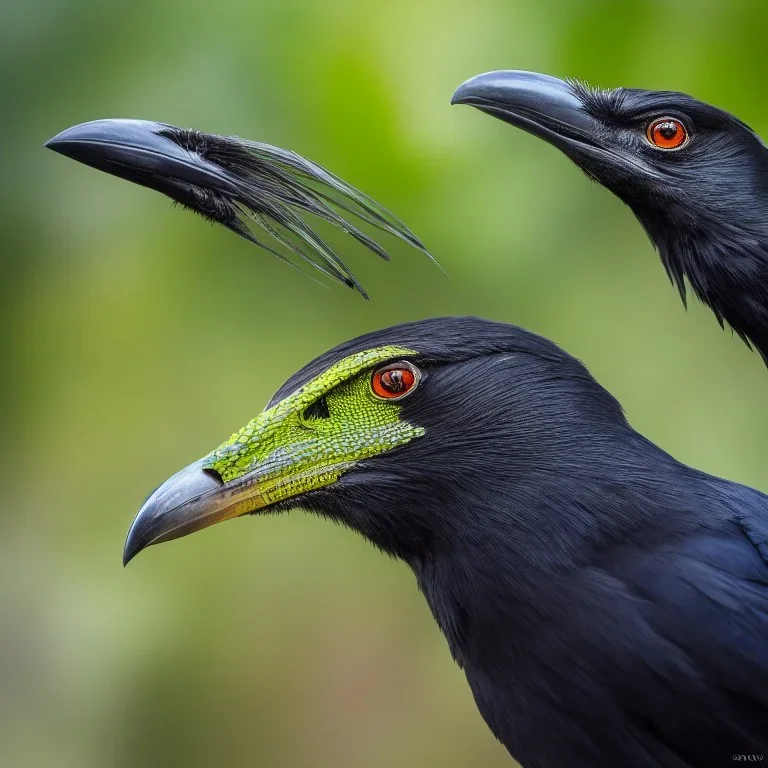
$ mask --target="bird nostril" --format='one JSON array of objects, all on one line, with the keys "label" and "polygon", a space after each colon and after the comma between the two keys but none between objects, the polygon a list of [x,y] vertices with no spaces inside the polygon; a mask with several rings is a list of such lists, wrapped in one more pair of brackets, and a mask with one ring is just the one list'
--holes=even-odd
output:
[{"label": "bird nostril", "polygon": [[330,418],[330,413],[326,397],[321,397],[306,408],[301,416],[304,422]]},{"label": "bird nostril", "polygon": [[224,481],[219,471],[212,467],[204,467],[203,472],[223,485]]}]

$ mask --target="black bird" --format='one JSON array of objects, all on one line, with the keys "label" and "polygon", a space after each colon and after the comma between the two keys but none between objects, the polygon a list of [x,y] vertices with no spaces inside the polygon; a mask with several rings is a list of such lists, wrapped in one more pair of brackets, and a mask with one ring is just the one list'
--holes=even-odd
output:
[{"label": "black bird", "polygon": [[475,318],[442,318],[400,325],[343,343],[305,366],[282,386],[263,413],[218,449],[165,482],[147,500],[132,525],[125,545],[125,562],[149,545],[182,536],[217,522],[245,514],[302,507],[354,529],[410,567],[493,733],[525,768],[714,768],[732,764],[733,755],[768,755],[768,496],[682,465],[632,429],[617,402],[579,362],[551,342],[516,327]]},{"label": "black bird", "polygon": [[367,294],[338,254],[306,221],[302,214],[310,214],[340,228],[385,260],[390,260],[387,251],[346,218],[348,213],[375,227],[396,236],[429,255],[420,240],[401,222],[375,201],[320,166],[290,151],[272,145],[178,128],[168,124],[126,119],[106,119],[84,123],[65,130],[46,143],[50,149],[90,166],[163,193],[185,207],[233,231],[282,260],[292,264],[285,254],[255,236],[249,225],[258,225],[278,244],[333,279],[355,288],[367,299]]},{"label": "black bird", "polygon": [[727,322],[746,343],[756,349],[768,365],[768,148],[748,125],[727,112],[682,93],[621,88],[613,90],[593,89],[581,83],[523,71],[497,71],[473,77],[458,88],[451,103],[469,104],[541,138],[557,147],[589,176],[609,189],[631,208],[659,252],[666,271],[686,302],[686,278],[697,297],[712,309],[721,326]]}]

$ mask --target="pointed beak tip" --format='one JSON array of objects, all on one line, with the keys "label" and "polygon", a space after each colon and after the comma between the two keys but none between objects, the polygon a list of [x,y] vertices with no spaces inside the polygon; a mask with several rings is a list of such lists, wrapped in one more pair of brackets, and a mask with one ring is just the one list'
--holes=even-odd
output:
[{"label": "pointed beak tip", "polygon": [[199,460],[178,472],[162,484],[150,494],[135,517],[127,534],[123,554],[124,567],[143,550],[152,545],[180,537],[227,518],[228,507],[221,502],[227,501],[219,495],[223,488],[222,481],[203,468],[203,460]]},{"label": "pointed beak tip", "polygon": [[131,535],[132,531],[129,531],[124,547],[122,558],[123,567],[126,567],[144,547],[144,546],[135,541]]},{"label": "pointed beak tip", "polygon": [[123,552],[122,559],[124,567],[140,553],[145,548],[151,544],[152,540],[147,535],[147,529],[145,523],[145,519],[142,514],[147,506],[146,502],[132,522],[126,537]]},{"label": "pointed beak tip", "polygon": [[454,105],[471,104],[472,99],[477,96],[477,85],[482,83],[491,73],[484,73],[473,77],[461,83],[452,95],[450,105]]},{"label": "pointed beak tip", "polygon": [[130,551],[126,549],[123,553],[122,560],[123,568],[127,567],[129,563],[133,560],[140,550]]},{"label": "pointed beak tip", "polygon": [[54,151],[56,152],[60,152],[60,147],[62,143],[62,137],[66,134],[69,129],[61,132],[49,139],[44,143],[43,147]]}]

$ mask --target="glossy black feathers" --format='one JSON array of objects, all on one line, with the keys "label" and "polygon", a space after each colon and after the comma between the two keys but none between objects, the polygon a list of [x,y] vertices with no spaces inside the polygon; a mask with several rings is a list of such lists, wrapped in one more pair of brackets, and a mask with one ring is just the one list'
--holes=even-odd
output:
[{"label": "glossy black feathers", "polygon": [[227,171],[233,182],[233,192],[227,193],[206,189],[190,189],[191,198],[181,201],[185,206],[234,231],[281,258],[286,257],[253,235],[250,226],[255,224],[288,250],[332,277],[365,293],[343,260],[302,216],[309,214],[337,226],[383,259],[390,260],[386,250],[349,220],[348,214],[401,239],[425,253],[427,249],[409,229],[379,204],[325,169],[293,152],[267,144],[169,127],[160,132],[186,150]]},{"label": "glossy black feathers", "polygon": [[[467,104],[530,133],[557,147],[590,177],[614,193],[632,209],[661,255],[662,263],[685,303],[688,286],[712,310],[720,325],[727,324],[768,361],[768,149],[755,132],[742,121],[723,110],[682,93],[622,88],[606,90],[541,74],[511,70],[483,73],[463,83],[454,94],[453,103]],[[685,141],[672,147],[660,146],[647,135],[650,125],[659,120],[675,120]]]},{"label": "glossy black feathers", "polygon": [[[320,166],[295,153],[275,146],[140,120],[108,119],[86,122],[63,131],[46,144],[49,148],[100,170],[156,190],[211,221],[220,224],[292,265],[297,259],[368,296],[350,269],[316,228],[313,219],[324,221],[342,230],[384,260],[390,256],[380,244],[354,223],[354,219],[397,237],[426,254],[424,245],[406,226],[375,201]],[[254,234],[259,228],[266,234],[263,238]]]},{"label": "glossy black feathers", "polygon": [[[614,164],[595,165],[588,159],[579,161],[590,176],[616,193],[635,213],[657,249],[667,273],[685,302],[687,283],[698,298],[710,307],[721,326],[726,323],[768,362],[768,164],[768,148],[744,122],[722,110],[680,93],[620,89],[605,92],[574,86],[587,111],[600,121],[605,131],[598,142],[614,153]],[[640,136],[651,119],[667,114],[682,119],[690,133],[690,142],[678,151],[668,152],[621,141],[621,135],[633,131]],[[647,172],[633,172],[631,160],[642,161]]]},{"label": "glossy black feathers", "polygon": [[301,505],[359,531],[381,549],[409,563],[456,660],[465,671],[481,713],[498,738],[525,768],[714,768],[731,764],[731,754],[768,754],[768,498],[754,490],[697,471],[676,461],[630,428],[617,401],[594,380],[582,364],[549,341],[515,327],[474,318],[440,318],[397,326],[343,343],[301,370],[275,395],[277,400],[349,353],[388,344],[406,345],[418,352],[412,361],[422,369],[422,385],[402,403],[402,418],[425,428],[425,437],[362,463],[332,486],[306,495]]}]

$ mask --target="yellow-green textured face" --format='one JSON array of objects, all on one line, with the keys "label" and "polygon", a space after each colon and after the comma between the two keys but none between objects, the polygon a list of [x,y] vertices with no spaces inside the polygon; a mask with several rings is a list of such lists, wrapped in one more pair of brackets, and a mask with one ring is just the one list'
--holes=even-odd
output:
[{"label": "yellow-green textured face", "polygon": [[[413,350],[396,346],[384,346],[353,354],[335,363],[323,373],[260,414],[204,459],[203,467],[216,471],[225,483],[245,476],[258,486],[259,506],[266,506],[333,483],[345,472],[361,460],[389,451],[423,435],[424,429],[401,419],[401,406],[398,401],[378,398],[371,389],[371,376],[376,368],[397,359],[415,355]],[[316,407],[322,399],[323,408]]]}]

